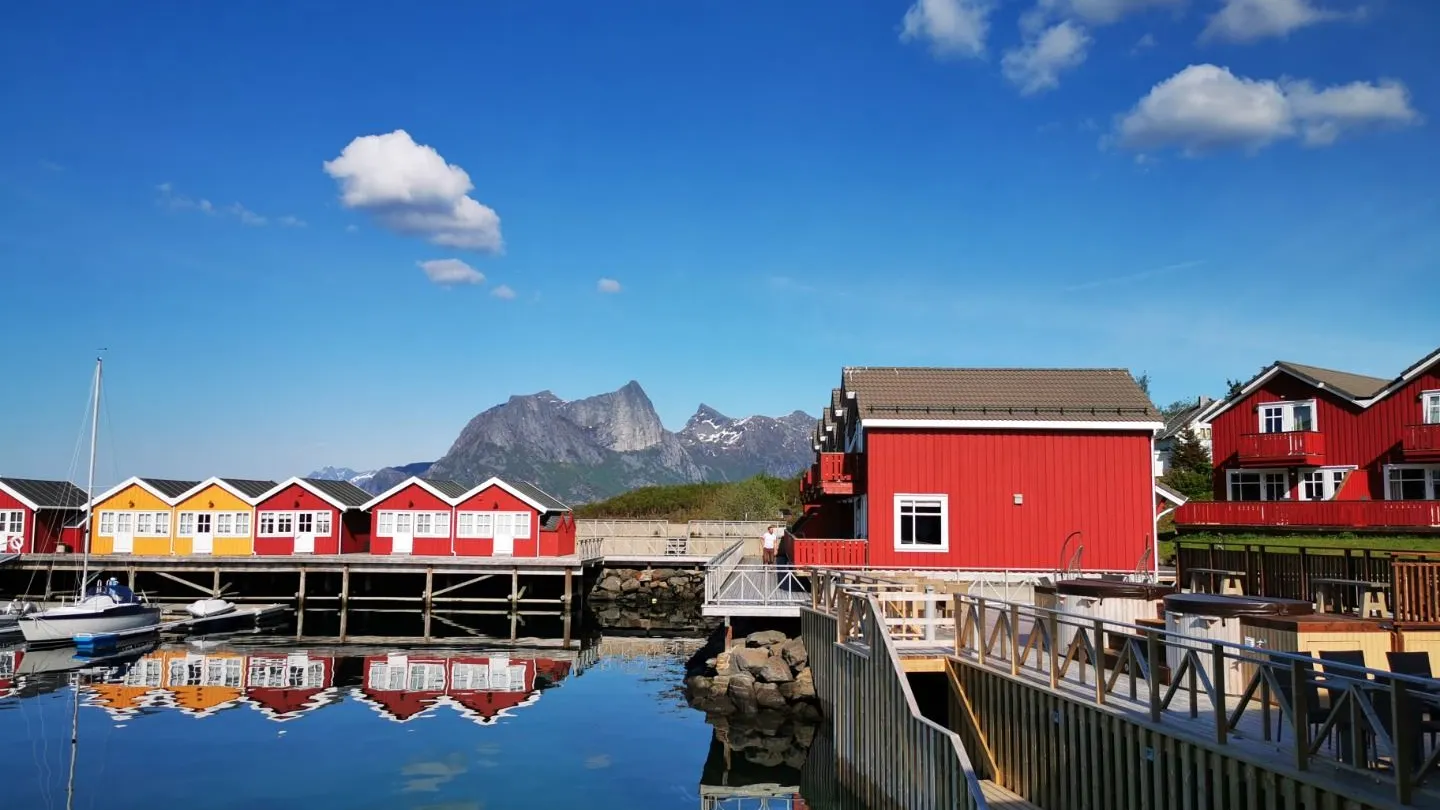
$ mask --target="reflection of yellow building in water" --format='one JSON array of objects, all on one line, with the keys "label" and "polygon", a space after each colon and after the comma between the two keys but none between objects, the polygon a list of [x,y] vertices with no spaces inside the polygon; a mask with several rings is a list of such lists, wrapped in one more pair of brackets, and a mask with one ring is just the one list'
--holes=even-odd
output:
[{"label": "reflection of yellow building in water", "polygon": [[169,703],[186,714],[198,717],[207,717],[223,709],[239,704],[244,697],[245,657],[237,653],[220,651],[199,653],[178,650],[156,653],[163,662],[163,673]]},{"label": "reflection of yellow building in water", "polygon": [[253,553],[254,505],[260,497],[276,486],[274,481],[210,478],[178,496],[173,508],[174,516],[172,553],[179,555],[249,556]]},{"label": "reflection of yellow building in water", "polygon": [[173,505],[179,497],[196,486],[198,482],[133,477],[95,498],[93,503],[95,527],[90,550],[96,554],[133,554],[139,556],[158,556],[172,554]]},{"label": "reflection of yellow building in water", "polygon": [[110,682],[93,683],[86,687],[87,693],[85,704],[103,709],[118,721],[138,714],[142,709],[160,705],[165,695],[163,688],[163,662],[156,653],[137,660],[120,679]]}]

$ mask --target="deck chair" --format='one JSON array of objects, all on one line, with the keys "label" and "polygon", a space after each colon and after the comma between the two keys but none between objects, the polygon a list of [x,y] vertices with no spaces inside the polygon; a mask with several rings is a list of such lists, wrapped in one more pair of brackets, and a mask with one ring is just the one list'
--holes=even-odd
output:
[{"label": "deck chair", "polygon": [[[1386,653],[1390,670],[1394,673],[1425,678],[1432,678],[1432,670],[1428,653],[1422,652],[1397,652],[1391,651]],[[1440,718],[1436,712],[1432,711],[1420,721],[1420,733],[1428,736],[1433,747],[1440,732]],[[1381,717],[1388,717],[1388,694],[1386,700],[1387,713]]]},{"label": "deck chair", "polygon": [[[1285,660],[1278,660],[1268,665],[1285,702],[1302,714],[1312,738],[1315,731],[1325,720],[1327,713],[1321,702],[1319,689],[1315,682],[1315,675],[1313,665],[1306,662],[1300,666],[1305,672],[1306,685],[1303,700],[1296,702],[1291,681],[1290,663]],[[1277,712],[1276,742],[1280,742],[1285,726],[1285,717]]]},{"label": "deck chair", "polygon": [[[1357,675],[1349,671],[1348,667],[1366,667],[1364,652],[1360,650],[1319,651],[1318,655],[1328,676],[1331,663],[1337,665],[1335,675],[1353,680],[1368,679],[1368,675]],[[1351,722],[1348,716],[1339,718],[1332,728],[1332,734],[1338,734],[1341,742],[1340,746],[1342,758],[1348,758],[1358,765],[1362,764],[1359,757],[1347,757],[1350,744]],[[1342,687],[1322,687],[1326,689],[1329,699],[1329,705],[1333,711],[1346,690]],[[1371,736],[1367,731],[1364,742],[1365,750],[1359,753],[1368,759]],[[1367,698],[1374,699],[1368,694]]]}]

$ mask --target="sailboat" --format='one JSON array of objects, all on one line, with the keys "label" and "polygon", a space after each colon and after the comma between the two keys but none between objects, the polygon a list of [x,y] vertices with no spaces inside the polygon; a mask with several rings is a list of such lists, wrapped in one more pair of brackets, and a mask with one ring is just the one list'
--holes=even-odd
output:
[{"label": "sailboat", "polygon": [[87,484],[87,513],[82,555],[82,569],[78,599],[73,603],[22,616],[16,621],[27,644],[74,643],[77,636],[101,636],[158,627],[161,609],[143,602],[128,588],[112,577],[105,583],[90,589],[88,563],[94,519],[93,491],[103,359],[97,358],[94,378],[88,479]]}]

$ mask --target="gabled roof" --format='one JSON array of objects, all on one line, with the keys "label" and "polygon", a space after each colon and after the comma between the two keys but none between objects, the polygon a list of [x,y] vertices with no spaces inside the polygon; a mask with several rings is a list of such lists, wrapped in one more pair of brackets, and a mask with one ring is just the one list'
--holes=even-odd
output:
[{"label": "gabled roof", "polygon": [[1156,480],[1154,487],[1156,494],[1173,503],[1178,507],[1185,504],[1188,500],[1186,496],[1178,492]]},{"label": "gabled roof", "polygon": [[468,488],[454,481],[442,479],[430,479],[412,476],[395,485],[381,494],[375,496],[363,504],[362,509],[370,509],[384,500],[413,485],[419,486],[447,503],[452,505],[467,492]]},{"label": "gabled roof", "polygon": [[338,509],[362,509],[373,495],[347,481],[293,477],[273,486],[255,499],[257,504],[271,498],[292,485],[299,486],[330,504]]},{"label": "gabled roof", "polygon": [[1435,349],[1391,380],[1284,361],[1276,361],[1246,382],[1235,394],[1212,404],[1199,417],[1205,420],[1212,420],[1251,393],[1262,384],[1280,373],[1288,374],[1318,389],[1328,391],[1362,408],[1367,408],[1381,401],[1408,383],[1413,378],[1440,361],[1440,349]]},{"label": "gabled roof", "polygon": [[167,504],[173,506],[178,500],[180,496],[197,486],[201,482],[135,477],[131,477],[94,498],[91,502],[91,506],[101,503],[130,486],[137,485],[145,489]]},{"label": "gabled roof", "polygon": [[521,480],[507,481],[493,477],[465,493],[462,500],[491,486],[499,486],[537,509],[540,513],[570,511],[570,507],[547,493],[531,482]]},{"label": "gabled roof", "polygon": [[57,481],[0,477],[0,487],[32,510],[49,509],[83,509],[87,501],[85,493],[69,481]]},{"label": "gabled roof", "polygon": [[1169,416],[1165,421],[1165,426],[1156,439],[1167,439],[1176,437],[1195,422],[1202,421],[1197,418],[1216,401],[1208,397],[1203,396],[1198,399],[1196,403]]},{"label": "gabled roof", "polygon": [[1158,429],[1161,425],[1160,412],[1126,369],[917,368],[899,367],[847,367],[842,374],[844,391],[854,396],[862,423],[872,420],[895,421],[925,421],[1084,422],[1144,423]]},{"label": "gabled roof", "polygon": [[210,486],[218,486],[245,502],[253,506],[261,496],[275,486],[275,482],[258,480],[211,477],[174,497],[176,503],[189,499]]},{"label": "gabled roof", "polygon": [[1335,391],[1351,399],[1363,399],[1376,395],[1388,385],[1389,380],[1337,370],[1299,364],[1287,361],[1278,361],[1276,365],[1286,369],[1293,374],[1327,389]]}]

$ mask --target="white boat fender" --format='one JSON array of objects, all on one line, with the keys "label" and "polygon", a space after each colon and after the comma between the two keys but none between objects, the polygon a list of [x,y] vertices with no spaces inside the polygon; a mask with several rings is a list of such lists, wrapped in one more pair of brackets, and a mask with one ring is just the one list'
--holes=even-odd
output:
[{"label": "white boat fender", "polygon": [[186,610],[194,618],[206,618],[226,614],[235,610],[235,605],[223,599],[200,599],[188,606]]}]

